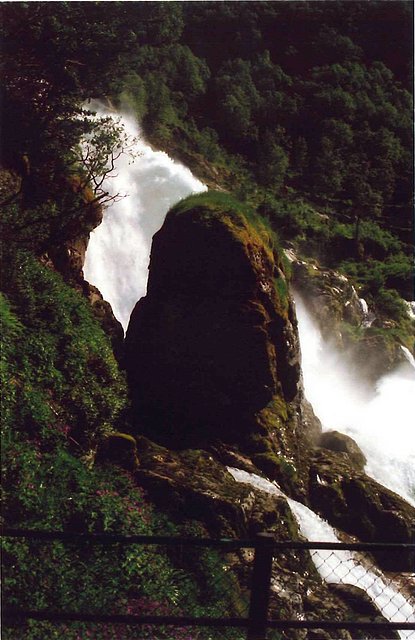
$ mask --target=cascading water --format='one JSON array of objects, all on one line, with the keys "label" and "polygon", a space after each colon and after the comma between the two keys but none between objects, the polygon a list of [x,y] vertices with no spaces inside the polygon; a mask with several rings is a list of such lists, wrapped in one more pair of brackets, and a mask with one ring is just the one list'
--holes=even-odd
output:
[{"label": "cascading water", "polygon": [[100,103],[94,103],[90,108],[100,116],[113,115],[123,126],[127,134],[135,140],[131,154],[121,155],[115,163],[115,175],[107,180],[106,188],[111,195],[119,194],[123,196],[108,207],[101,225],[91,233],[84,268],[85,279],[99,289],[105,299],[111,304],[114,314],[126,330],[130,315],[136,303],[146,292],[148,268],[152,237],[161,226],[168,210],[181,199],[193,193],[205,191],[207,187],[194,177],[189,169],[171,159],[166,153],[153,150],[143,139],[138,125],[133,116],[114,114]]},{"label": "cascading water", "polygon": [[[392,583],[384,578],[380,571],[376,573],[363,566],[356,555],[349,551],[339,550],[333,551],[318,550],[310,552],[312,559],[321,577],[328,583],[356,585],[366,592],[382,613],[385,618],[391,622],[401,622],[405,619],[409,622],[415,622],[415,608]],[[259,490],[272,495],[285,497],[304,537],[311,542],[340,542],[331,526],[306,506],[288,497],[283,493],[275,482],[271,482],[255,474],[234,468],[228,467],[229,472],[237,482],[249,484]],[[415,640],[415,631],[399,631],[400,638]]]},{"label": "cascading water", "polygon": [[[116,165],[118,175],[110,179],[106,187],[110,193],[126,194],[125,198],[113,203],[108,209],[101,225],[91,235],[84,270],[86,279],[99,288],[105,299],[111,303],[114,313],[126,329],[133,306],[146,292],[148,266],[152,236],[161,226],[168,209],[178,201],[189,194],[206,190],[205,186],[195,178],[188,169],[175,162],[164,153],[155,151],[142,140],[138,126],[132,117],[123,115],[121,121],[127,133],[138,138],[134,151],[139,156],[133,163],[128,156],[119,158]],[[409,403],[415,389],[415,382],[408,372],[397,372],[381,380],[376,398],[369,401],[341,367],[341,358],[327,352],[316,328],[299,299],[297,305],[306,392],[325,428],[343,430],[357,440],[368,459],[367,471],[383,484],[400,493],[410,502],[415,502],[411,493],[415,485],[414,450],[408,429],[412,410]],[[333,563],[323,563],[329,568],[318,567],[324,580],[336,582],[343,581],[365,588],[388,620],[406,617],[410,620],[415,620],[413,606],[390,585],[385,584],[381,576],[367,572],[349,552],[338,552],[341,556],[334,561],[346,568],[348,579],[339,574]],[[333,529],[316,514],[300,503],[287,499],[304,536],[312,541],[338,541]],[[275,495],[282,493],[276,484],[240,470],[229,469],[236,480],[248,483]],[[100,115],[106,116],[110,113],[101,105],[92,107]],[[415,638],[414,632],[400,632],[401,638]],[[312,553],[314,561],[324,558],[323,551]]]},{"label": "cascading water", "polygon": [[407,361],[391,373],[381,378],[377,384],[375,394],[369,394],[366,385],[352,376],[345,356],[337,351],[334,346],[324,341],[319,329],[308,312],[300,296],[295,295],[302,356],[302,366],[306,396],[311,403],[316,414],[320,418],[324,430],[338,430],[354,438],[367,458],[366,473],[385,486],[395,491],[415,507],[415,439],[413,435],[414,418],[413,401],[415,394],[415,366],[412,355],[404,349]]}]

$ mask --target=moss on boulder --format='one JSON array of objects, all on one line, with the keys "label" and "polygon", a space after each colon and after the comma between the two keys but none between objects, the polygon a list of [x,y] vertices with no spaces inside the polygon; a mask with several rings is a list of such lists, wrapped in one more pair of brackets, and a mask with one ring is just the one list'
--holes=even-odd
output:
[{"label": "moss on boulder", "polygon": [[[296,321],[280,254],[274,242],[273,234],[264,221],[245,205],[232,199],[229,194],[208,193],[186,199],[170,211],[162,228],[154,237],[151,257],[148,294],[135,306],[126,337],[126,366],[138,430],[166,446],[177,448],[208,446],[217,440],[241,444],[241,450],[251,453],[250,437],[254,435],[265,441],[275,455],[293,459],[296,468],[307,447],[303,446],[308,437],[301,419],[302,392],[299,347]],[[287,474],[288,488],[292,486],[292,474]],[[306,455],[301,466],[306,469]]]}]

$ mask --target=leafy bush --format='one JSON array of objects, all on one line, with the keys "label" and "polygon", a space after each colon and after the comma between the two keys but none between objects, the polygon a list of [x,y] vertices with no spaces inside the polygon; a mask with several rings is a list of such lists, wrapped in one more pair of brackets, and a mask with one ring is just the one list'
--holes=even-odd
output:
[{"label": "leafy bush", "polygon": [[[105,432],[114,431],[126,406],[126,389],[106,337],[93,318],[89,307],[79,294],[64,283],[60,276],[26,252],[19,251],[9,259],[5,272],[8,296],[0,295],[0,316],[5,340],[1,355],[0,373],[3,389],[2,410],[3,525],[14,528],[84,532],[111,532],[125,534],[180,534],[179,530],[153,509],[128,473],[110,465],[94,466],[90,451]],[[235,586],[224,571],[223,559],[213,551],[200,556],[198,562],[183,563],[163,549],[136,545],[99,545],[7,539],[4,545],[3,595],[7,605],[21,608],[104,613],[159,613],[163,615],[183,614],[219,615],[219,607],[231,615],[234,609]],[[66,637],[70,640],[89,638],[103,639],[153,638],[153,628],[73,623],[55,625],[45,622],[28,621],[3,630],[5,640],[34,640]],[[157,637],[181,640],[199,636],[184,629],[160,629]],[[224,638],[237,638],[231,630]]]},{"label": "leafy bush", "polygon": [[[224,559],[214,550],[201,551],[190,548],[187,554],[176,557],[162,547],[139,545],[101,545],[7,539],[4,545],[3,595],[8,606],[59,611],[75,611],[89,613],[144,613],[160,615],[211,615],[232,614],[236,605],[234,599],[237,585],[224,569]],[[180,531],[152,508],[130,474],[110,466],[90,468],[61,447],[52,453],[44,452],[41,443],[13,441],[3,453],[6,460],[4,515],[6,522],[22,528],[84,532],[113,532],[118,534],[177,535]],[[36,640],[41,636],[46,639],[58,638],[64,628],[64,638],[74,639],[90,637],[100,639],[153,638],[155,633],[149,628],[86,624],[55,625],[31,621],[25,625],[5,630],[4,639]],[[181,629],[167,632],[161,628],[159,637],[183,640],[193,636]],[[222,637],[231,639],[237,637],[232,631]]]},{"label": "leafy bush", "polygon": [[[81,295],[66,285],[58,274],[41,264],[27,252],[19,251],[11,257],[5,270],[4,279],[13,309],[3,304],[4,323],[8,322],[9,336],[7,351],[4,355],[9,379],[5,382],[7,391],[3,397],[4,409],[8,418],[7,428],[13,431],[20,431],[52,443],[61,429],[66,429],[72,440],[84,453],[93,446],[99,436],[112,428],[126,407],[126,385],[113,355],[108,339],[92,315],[90,308]],[[14,332],[10,327],[10,322],[14,322]]]},{"label": "leafy bush", "polygon": [[381,316],[399,321],[406,320],[407,318],[407,309],[404,302],[396,290],[382,288],[377,292],[376,301],[376,309]]},{"label": "leafy bush", "polygon": [[389,255],[384,261],[374,260],[368,260],[365,262],[360,262],[349,260],[344,261],[340,264],[340,268],[347,274],[353,277],[361,286],[361,291],[363,296],[370,296],[376,299],[380,289],[397,289],[409,299],[413,299],[413,272],[411,259],[403,253]]}]

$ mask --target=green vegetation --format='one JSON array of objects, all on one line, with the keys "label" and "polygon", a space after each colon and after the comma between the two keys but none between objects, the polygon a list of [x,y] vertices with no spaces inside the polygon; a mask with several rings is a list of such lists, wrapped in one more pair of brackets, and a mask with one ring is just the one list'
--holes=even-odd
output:
[{"label": "green vegetation", "polygon": [[[266,215],[281,239],[330,266],[342,268],[343,261],[354,261],[356,283],[363,284],[367,262],[386,258],[405,266],[404,272],[391,266],[394,276],[371,281],[369,293],[375,297],[378,286],[393,289],[408,299],[414,295],[408,269],[411,257],[412,133],[410,2],[362,2],[325,1],[324,6],[316,2],[134,3],[61,3],[57,7],[41,2],[4,5],[5,138],[2,151],[6,164],[25,174],[21,192],[27,196],[30,220],[45,220],[37,208],[49,200],[47,210],[57,207],[61,224],[72,210],[75,219],[80,217],[82,189],[77,188],[78,204],[62,208],[56,194],[69,174],[91,177],[91,166],[86,167],[76,150],[79,139],[91,134],[100,140],[101,157],[92,165],[99,184],[119,132],[109,130],[109,120],[93,123],[81,106],[88,98],[109,95],[120,105],[126,103],[137,115],[151,139],[183,157],[196,168]],[[106,198],[99,188],[94,198]]]},{"label": "green vegetation", "polygon": [[219,217],[227,220],[236,228],[244,229],[248,225],[255,230],[266,247],[277,252],[280,247],[278,237],[266,218],[258,216],[254,209],[248,203],[242,202],[228,193],[210,190],[207,192],[191,196],[181,201],[169,211],[169,218],[177,215],[192,214],[192,212],[197,211],[200,218],[207,220]]},{"label": "green vegetation", "polygon": [[[120,546],[116,544],[109,546],[70,543],[9,540],[3,544],[3,595],[9,606],[94,613],[106,613],[178,615],[188,614],[213,616],[232,613],[239,604],[237,600],[238,586],[232,573],[225,573],[226,557],[215,551],[190,548],[184,557],[166,548],[137,545]],[[50,454],[34,443],[15,443],[7,450],[8,465],[5,480],[14,490],[6,491],[5,519],[13,518],[14,526],[52,530],[159,535],[206,535],[204,531],[187,528],[178,529],[152,508],[129,474],[107,465],[90,470],[79,460],[63,449]],[[65,637],[74,639],[88,637],[119,640],[129,638],[154,638],[153,628],[73,623],[56,625],[32,621],[24,625],[16,624],[13,628],[4,630],[4,637],[9,640]],[[157,637],[184,640],[190,636],[184,629],[167,630],[160,628]],[[237,634],[231,631],[222,636],[230,640],[238,638]]]},{"label": "green vegetation", "polygon": [[[110,433],[129,433],[127,387],[108,340],[79,291],[71,288],[53,267],[51,257],[69,240],[83,235],[95,226],[109,197],[103,181],[111,171],[113,158],[128,148],[129,142],[111,118],[95,119],[86,105],[89,99],[108,97],[116,106],[126,105],[139,117],[149,138],[185,160],[210,183],[231,193],[208,192],[178,204],[170,215],[184,215],[196,206],[208,220],[219,213],[242,235],[248,225],[285,274],[290,270],[278,247],[285,244],[349,275],[389,327],[372,327],[365,332],[367,340],[398,341],[412,347],[413,327],[400,297],[413,298],[411,202],[412,193],[411,4],[405,1],[335,1],[315,2],[56,2],[12,2],[1,4],[2,75],[1,215],[5,244],[0,313],[3,337],[0,367],[2,415],[3,519],[6,526],[74,531],[133,533],[200,533],[187,524],[180,529],[154,510],[130,474],[95,458],[97,448]],[[216,552],[191,553],[186,559],[137,547],[75,549],[72,545],[6,541],[4,595],[17,606],[134,612],[144,605],[151,611],[157,605],[162,613],[183,612],[216,615],[238,611],[240,595]],[[152,637],[151,629],[104,628],[73,624],[62,626],[36,622],[4,631],[6,640]],[[250,443],[261,467],[290,483],[297,473],[288,456],[274,456],[263,434]],[[288,416],[282,405],[264,411],[263,424]],[[280,274],[273,283],[286,313],[287,283]],[[163,637],[184,640],[188,632],[163,630]],[[360,331],[348,328],[350,341],[361,339]],[[239,638],[238,633],[220,631],[223,638]]]},{"label": "green vegetation", "polygon": [[8,339],[5,348],[4,381],[2,398],[3,410],[8,417],[10,431],[33,437],[41,438],[43,442],[59,440],[64,433],[69,434],[72,442],[85,455],[96,445],[96,441],[116,425],[126,407],[126,385],[116,363],[108,340],[93,318],[87,302],[76,292],[63,282],[61,276],[41,264],[29,253],[17,251],[9,257],[2,277],[11,308],[4,299],[5,325]]},{"label": "green vegetation", "polygon": [[[204,535],[201,531],[178,528],[153,509],[129,473],[108,464],[94,464],[94,451],[104,435],[115,431],[120,425],[129,428],[123,416],[127,407],[125,382],[111,351],[108,339],[93,318],[89,307],[79,294],[64,283],[61,277],[26,252],[18,251],[8,258],[4,281],[7,285],[7,296],[0,297],[3,344],[0,373],[2,385],[2,419],[3,523],[14,528],[84,532],[110,532],[128,534]],[[138,546],[101,546],[7,540],[4,544],[3,594],[9,606],[92,612],[134,613],[144,609],[150,613],[156,609],[163,614],[219,615],[239,607],[235,579],[223,570],[225,560],[216,552],[191,550],[185,559],[172,556],[167,550]],[[33,621],[4,630],[5,639],[72,638],[87,637],[120,639],[154,637],[151,628],[146,629],[79,624],[55,625]],[[184,629],[162,630],[159,636],[180,640],[188,637]],[[231,631],[223,636],[230,639],[239,637]]]},{"label": "green vegetation", "polygon": [[[357,285],[366,285],[363,273],[372,260],[388,259],[405,265],[393,279],[385,275],[381,282],[372,282],[364,289],[375,299],[379,286],[391,288],[407,298],[414,296],[410,270],[412,237],[411,232],[411,107],[409,62],[411,58],[410,5],[406,2],[325,2],[324,8],[317,3],[188,3],[181,7],[184,28],[174,33],[174,43],[146,45],[136,57],[135,79],[130,92],[131,76],[126,79],[124,91],[151,138],[198,167],[200,154],[217,168],[218,182],[266,216],[282,240],[291,242],[301,252],[339,269],[346,259],[357,265],[354,273]],[[180,71],[183,65],[191,70],[188,86],[184,87]],[[155,83],[160,88],[156,107],[153,94]],[[199,163],[201,176],[205,171],[204,163]],[[206,38],[205,33],[215,33],[215,38]]]}]

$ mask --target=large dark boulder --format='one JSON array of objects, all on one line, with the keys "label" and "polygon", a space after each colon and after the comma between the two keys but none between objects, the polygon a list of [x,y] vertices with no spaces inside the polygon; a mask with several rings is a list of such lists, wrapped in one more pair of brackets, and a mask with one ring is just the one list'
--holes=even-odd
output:
[{"label": "large dark boulder", "polygon": [[215,441],[237,442],[244,451],[261,456],[255,463],[269,473],[270,469],[283,482],[290,477],[291,485],[299,485],[299,467],[306,468],[304,443],[312,429],[304,426],[311,421],[302,420],[302,392],[299,343],[295,316],[282,266],[270,243],[269,232],[261,222],[252,222],[227,196],[218,206],[217,199],[205,195],[171,211],[153,241],[147,296],[139,301],[133,312],[126,337],[126,368],[139,430],[163,444],[175,448],[206,446]]},{"label": "large dark boulder", "polygon": [[357,443],[349,436],[337,431],[326,431],[321,434],[318,441],[319,446],[326,449],[337,452],[342,452],[346,454],[350,461],[356,469],[363,471],[366,462],[366,458]]},{"label": "large dark boulder", "polygon": [[139,465],[136,440],[129,434],[117,432],[113,432],[102,439],[98,445],[95,457],[95,463],[110,463],[118,466],[130,472],[135,472]]},{"label": "large dark boulder", "polygon": [[392,630],[388,628],[388,620],[383,616],[381,612],[366,592],[362,589],[356,586],[348,584],[330,584],[330,590],[351,609],[351,616],[355,621],[362,622],[368,622],[385,623],[385,628],[380,627],[371,632],[365,629],[355,629],[353,632],[353,638],[373,638],[376,640],[398,640],[401,636],[397,630]]}]

